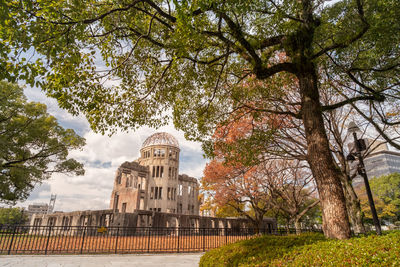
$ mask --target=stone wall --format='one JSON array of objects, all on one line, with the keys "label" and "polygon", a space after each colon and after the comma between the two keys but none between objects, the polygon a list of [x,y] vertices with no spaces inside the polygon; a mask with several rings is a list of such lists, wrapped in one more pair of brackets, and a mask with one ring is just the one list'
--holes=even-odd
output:
[{"label": "stone wall", "polygon": [[[153,228],[166,227],[195,228],[215,228],[230,229],[253,228],[250,221],[245,218],[226,218],[204,217],[196,215],[175,214],[143,210],[137,210],[132,213],[121,213],[110,210],[95,210],[91,211],[83,211],[67,212],[48,214],[34,214],[31,220],[31,225],[37,227],[36,232],[41,229],[40,226],[53,226],[60,229],[65,229],[65,231],[78,230],[73,228],[77,226],[86,227],[149,227]],[[261,228],[268,231],[274,231],[277,227],[276,220],[272,218],[264,218]],[[47,231],[43,227],[41,231]]]}]

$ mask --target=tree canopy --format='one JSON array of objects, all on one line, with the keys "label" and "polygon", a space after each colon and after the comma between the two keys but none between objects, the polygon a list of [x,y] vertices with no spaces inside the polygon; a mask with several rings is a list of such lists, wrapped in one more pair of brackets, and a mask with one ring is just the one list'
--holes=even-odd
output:
[{"label": "tree canopy", "polygon": [[[11,80],[23,79],[39,85],[63,107],[74,113],[83,112],[87,117],[93,129],[101,132],[118,127],[125,129],[142,125],[158,126],[172,117],[176,126],[185,131],[187,136],[199,140],[212,133],[219,123],[240,107],[245,106],[257,111],[291,116],[302,121],[307,142],[307,159],[314,175],[321,200],[325,234],[329,237],[349,238],[350,230],[339,175],[333,162],[321,113],[346,105],[352,105],[386,138],[381,128],[382,124],[398,125],[399,121],[398,102],[400,39],[399,33],[400,7],[396,0],[345,0],[334,3],[312,0],[261,0],[253,1],[235,0],[213,1],[206,0],[186,1],[141,0],[85,1],[17,0],[3,1],[0,6],[0,78]],[[267,81],[271,84],[280,84],[282,75],[292,77],[296,82],[295,92],[299,101],[288,101],[286,92],[263,86],[251,93],[243,89],[243,84],[248,78]],[[322,89],[319,72],[325,69],[328,77],[337,83],[336,88],[343,98],[329,105],[321,105],[320,93]],[[296,111],[282,108],[282,103],[295,107]],[[367,112],[362,111],[359,105],[371,107]],[[392,145],[400,147],[388,137]],[[394,103],[391,107],[384,103]]]},{"label": "tree canopy", "polygon": [[[134,127],[145,124],[159,124],[162,117],[168,116],[163,111],[173,106],[175,122],[183,128],[198,129],[202,131],[213,130],[202,122],[208,115],[217,118],[235,107],[231,102],[244,103],[243,99],[257,99],[280,94],[263,88],[249,96],[233,88],[245,78],[254,75],[258,79],[264,79],[283,72],[295,74],[299,71],[296,60],[300,60],[295,50],[304,45],[309,46],[306,57],[318,64],[322,63],[328,65],[332,79],[342,74],[341,80],[350,80],[359,87],[342,91],[349,99],[322,108],[327,109],[362,100],[382,100],[389,95],[398,81],[398,50],[399,8],[395,0],[378,1],[372,0],[339,1],[333,5],[317,1],[235,1],[154,1],[150,0],[124,1],[45,1],[25,0],[21,1],[5,1],[1,3],[1,77],[11,80],[23,79],[40,85],[64,107],[73,112],[84,111],[94,129],[102,131],[111,127]],[[277,53],[285,52],[287,57],[284,61],[277,60]],[[118,83],[105,83],[104,79],[116,79]],[[314,33],[309,40],[305,33],[311,29]],[[197,112],[183,112],[189,107]],[[359,92],[353,98],[348,92]],[[35,79],[39,74],[44,80]]]},{"label": "tree canopy", "polygon": [[[379,177],[375,177],[370,180],[370,185],[377,211],[379,217],[389,222],[393,223],[400,220],[400,173],[391,173],[393,174],[383,175]],[[372,219],[372,216],[364,186],[360,186],[358,189],[358,193],[361,201],[363,210],[367,217],[365,218]]]},{"label": "tree canopy", "polygon": [[50,177],[52,173],[60,173],[82,175],[84,174],[83,165],[75,160],[67,157],[69,150],[75,149],[79,149],[85,144],[85,140],[70,129],[65,129],[59,125],[56,119],[48,114],[46,110],[46,105],[27,101],[20,86],[4,82],[0,82],[0,201],[7,202],[13,202],[26,199],[35,185]]},{"label": "tree canopy", "polygon": [[21,224],[25,223],[28,219],[28,217],[21,208],[0,208],[0,226],[5,225],[10,225]]}]

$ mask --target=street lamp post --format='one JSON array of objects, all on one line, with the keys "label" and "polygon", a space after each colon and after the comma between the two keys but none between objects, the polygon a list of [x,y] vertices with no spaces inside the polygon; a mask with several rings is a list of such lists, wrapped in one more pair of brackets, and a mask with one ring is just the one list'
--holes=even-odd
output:
[{"label": "street lamp post", "polygon": [[354,154],[358,159],[358,173],[362,176],[364,181],[370,207],[377,235],[381,235],[381,228],[374,203],[374,202],[370,187],[366,171],[362,154],[362,151],[366,149],[365,143],[363,139],[357,139],[357,132],[360,130],[353,120],[348,127],[348,132],[353,135],[354,141],[355,152],[350,154],[347,159],[354,160]]}]

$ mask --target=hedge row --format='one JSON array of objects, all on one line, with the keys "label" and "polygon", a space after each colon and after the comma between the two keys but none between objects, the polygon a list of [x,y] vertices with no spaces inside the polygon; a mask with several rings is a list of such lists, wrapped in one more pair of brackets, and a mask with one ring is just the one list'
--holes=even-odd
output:
[{"label": "hedge row", "polygon": [[264,236],[224,246],[220,248],[208,251],[200,260],[200,266],[311,266],[400,266],[400,231],[386,233],[382,236],[371,235],[364,237],[357,237],[347,240],[326,240],[322,234],[307,234],[287,236]]}]

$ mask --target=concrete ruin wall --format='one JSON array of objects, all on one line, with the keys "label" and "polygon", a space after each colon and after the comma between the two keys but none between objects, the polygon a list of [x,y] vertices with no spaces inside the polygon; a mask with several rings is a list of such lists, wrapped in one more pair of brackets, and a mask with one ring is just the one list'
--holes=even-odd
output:
[{"label": "concrete ruin wall", "polygon": [[[84,227],[131,227],[138,228],[143,227],[160,228],[169,227],[173,228],[177,227],[182,228],[204,228],[227,229],[234,229],[253,228],[251,222],[245,218],[226,218],[204,217],[196,215],[175,214],[158,212],[142,210],[138,210],[132,213],[121,213],[110,210],[96,210],[92,211],[81,211],[47,214],[34,214],[31,220],[31,225],[37,227],[36,231],[47,231],[40,226],[50,226],[61,229],[79,231],[73,228],[77,226]],[[260,228],[271,232],[277,228],[276,220],[272,218],[265,218]]]}]

